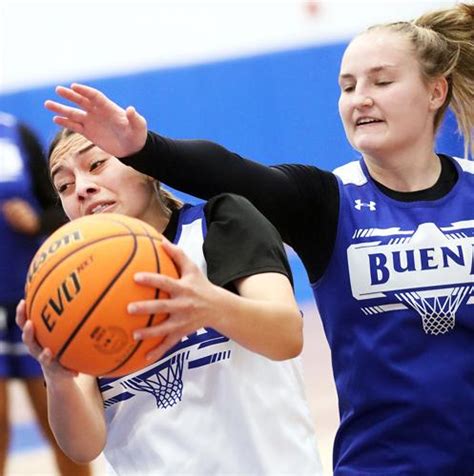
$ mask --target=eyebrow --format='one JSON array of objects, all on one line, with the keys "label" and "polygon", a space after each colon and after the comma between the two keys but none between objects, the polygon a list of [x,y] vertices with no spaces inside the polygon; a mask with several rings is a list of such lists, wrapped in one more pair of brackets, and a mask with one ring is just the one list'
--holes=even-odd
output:
[{"label": "eyebrow", "polygon": [[[368,73],[371,74],[377,73],[388,69],[395,69],[395,66],[390,65],[386,64],[388,65],[382,65],[373,67],[368,70]],[[347,79],[354,78],[354,75],[348,73],[344,73],[339,75],[339,79]]]},{"label": "eyebrow", "polygon": [[[53,168],[53,169],[51,172],[51,180],[53,180],[55,176],[56,175],[64,169],[64,167],[60,165],[56,166],[58,167]],[[95,147],[95,144],[88,144],[88,145],[84,147],[77,152],[78,155],[81,155],[87,152],[94,147]]]}]

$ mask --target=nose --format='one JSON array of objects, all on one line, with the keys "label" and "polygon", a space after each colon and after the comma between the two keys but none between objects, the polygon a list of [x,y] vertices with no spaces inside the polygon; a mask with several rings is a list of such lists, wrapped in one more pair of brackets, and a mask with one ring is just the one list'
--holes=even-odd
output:
[{"label": "nose", "polygon": [[354,101],[355,107],[359,108],[363,108],[370,107],[374,105],[374,101],[372,97],[367,93],[367,91],[360,89],[362,90],[356,90],[356,92],[354,96]]},{"label": "nose", "polygon": [[75,184],[75,191],[77,196],[79,200],[85,200],[88,196],[93,195],[99,191],[98,185],[88,176],[81,175],[76,177]]}]

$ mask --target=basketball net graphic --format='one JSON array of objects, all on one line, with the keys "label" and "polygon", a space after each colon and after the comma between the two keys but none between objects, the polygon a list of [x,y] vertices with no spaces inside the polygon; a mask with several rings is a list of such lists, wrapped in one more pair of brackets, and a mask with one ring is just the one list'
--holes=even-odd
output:
[{"label": "basketball net graphic", "polygon": [[416,311],[421,317],[425,333],[433,335],[445,334],[454,328],[455,324],[456,312],[463,300],[472,289],[470,285],[432,291],[416,291],[400,292],[394,296]]},{"label": "basketball net graphic", "polygon": [[173,406],[181,400],[182,396],[183,385],[182,376],[185,362],[188,358],[190,352],[188,351],[173,356],[173,357],[154,369],[154,373],[147,373],[127,380],[121,383],[123,387],[152,394],[155,398],[157,407],[163,409]]},{"label": "basketball net graphic", "polygon": [[423,223],[413,230],[403,230],[397,227],[382,229],[376,228],[355,230],[352,243],[347,250],[347,256],[352,295],[356,300],[368,302],[360,308],[365,315],[373,315],[408,309],[414,310],[421,317],[424,333],[432,335],[442,335],[454,330],[456,322],[456,313],[460,307],[474,305],[474,287],[473,283],[474,261],[474,219],[454,223],[441,227],[433,223]]}]

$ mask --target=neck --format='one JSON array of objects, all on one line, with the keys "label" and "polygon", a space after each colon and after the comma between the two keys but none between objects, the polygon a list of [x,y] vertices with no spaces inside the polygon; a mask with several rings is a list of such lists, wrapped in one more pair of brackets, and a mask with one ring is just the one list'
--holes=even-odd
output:
[{"label": "neck", "polygon": [[171,210],[166,207],[161,201],[157,200],[147,211],[145,215],[141,218],[156,229],[159,233],[163,233],[167,226],[170,220],[171,214]]},{"label": "neck", "polygon": [[441,173],[441,162],[438,156],[431,150],[421,154],[407,154],[405,155],[398,153],[394,156],[381,158],[365,155],[363,157],[372,178],[391,190],[403,192],[413,192],[427,189],[433,186],[437,181]]}]

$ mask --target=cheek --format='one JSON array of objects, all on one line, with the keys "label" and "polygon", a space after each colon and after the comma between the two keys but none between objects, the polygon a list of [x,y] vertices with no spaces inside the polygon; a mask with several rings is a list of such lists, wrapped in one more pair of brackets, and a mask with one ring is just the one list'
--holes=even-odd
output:
[{"label": "cheek", "polygon": [[350,120],[350,111],[348,101],[348,99],[342,96],[340,96],[338,103],[338,105],[339,115],[345,129],[347,130]]},{"label": "cheek", "polygon": [[79,217],[77,209],[71,201],[66,198],[65,199],[61,199],[61,205],[66,215],[69,219],[70,220],[72,220]]}]

